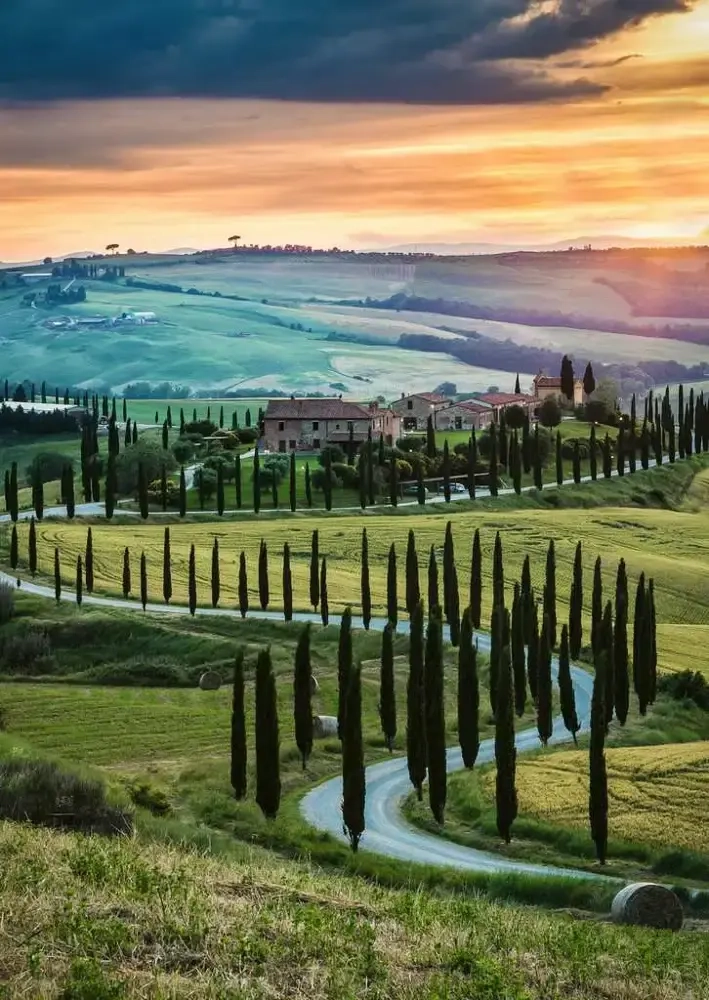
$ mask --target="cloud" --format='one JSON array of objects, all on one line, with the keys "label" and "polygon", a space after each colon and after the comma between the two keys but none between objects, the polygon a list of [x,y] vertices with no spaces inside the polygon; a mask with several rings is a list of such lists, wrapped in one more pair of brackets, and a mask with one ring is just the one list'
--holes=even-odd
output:
[{"label": "cloud", "polygon": [[25,102],[151,96],[264,98],[324,102],[399,102],[441,104],[495,104],[545,100],[597,92],[599,85],[583,78],[557,78],[540,64],[523,62],[580,49],[656,14],[689,9],[694,0],[559,0],[551,10],[533,0],[230,0],[125,0],[112,4],[81,0],[2,0],[0,7],[0,100]]}]

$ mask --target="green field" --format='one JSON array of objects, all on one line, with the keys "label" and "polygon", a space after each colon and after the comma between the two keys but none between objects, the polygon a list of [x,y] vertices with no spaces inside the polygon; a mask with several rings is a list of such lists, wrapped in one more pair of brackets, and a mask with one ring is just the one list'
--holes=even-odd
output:
[{"label": "green field", "polygon": [[[127,417],[141,424],[154,424],[156,411],[159,425],[167,418],[167,411],[169,406],[174,427],[179,428],[180,409],[184,411],[185,421],[191,422],[196,411],[198,421],[209,418],[218,425],[222,408],[224,412],[224,427],[231,430],[232,416],[236,411],[239,427],[246,427],[246,411],[250,410],[253,427],[257,424],[259,409],[268,407],[268,399],[256,397],[242,400],[224,398],[208,399],[195,398],[173,399],[126,399]],[[122,400],[117,400],[117,419],[122,420]]]}]

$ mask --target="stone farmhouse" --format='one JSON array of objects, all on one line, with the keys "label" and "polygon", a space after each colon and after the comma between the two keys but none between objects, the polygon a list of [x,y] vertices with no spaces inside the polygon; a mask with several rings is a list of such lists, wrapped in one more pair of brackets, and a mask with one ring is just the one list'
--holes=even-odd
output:
[{"label": "stone farmhouse", "polygon": [[[552,397],[562,397],[561,384],[561,378],[549,376],[540,372],[533,380],[534,395],[538,405],[546,399]],[[574,381],[574,391],[572,401],[565,397],[567,403],[576,407],[584,404],[584,398],[583,380],[577,377]]]},{"label": "stone farmhouse", "polygon": [[350,442],[359,445],[365,442],[370,434],[376,442],[382,434],[386,443],[392,445],[401,435],[401,420],[390,408],[381,406],[375,402],[364,404],[336,398],[292,398],[269,401],[264,418],[263,438],[269,451],[285,453],[295,451],[318,451],[327,444],[338,444],[346,449]]},{"label": "stone farmhouse", "polygon": [[433,419],[434,429],[439,430],[482,430],[494,422],[499,422],[501,412],[506,408],[513,405],[520,406],[527,411],[531,419],[538,402],[534,395],[496,392],[477,394],[470,399],[457,402],[432,393],[422,393],[409,396],[403,396],[392,404],[392,410],[402,418],[402,428],[404,432],[426,432],[429,415]]},{"label": "stone farmhouse", "polygon": [[436,414],[441,410],[451,405],[451,401],[446,397],[433,393],[419,393],[407,396],[402,393],[401,398],[392,403],[391,409],[402,421],[402,428],[403,432],[420,431],[425,431],[429,416],[434,415],[434,426],[436,426]]}]

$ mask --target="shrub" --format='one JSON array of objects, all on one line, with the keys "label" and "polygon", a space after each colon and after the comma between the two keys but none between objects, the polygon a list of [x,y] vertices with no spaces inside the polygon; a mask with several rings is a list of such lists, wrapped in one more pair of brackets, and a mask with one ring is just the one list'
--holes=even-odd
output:
[{"label": "shrub", "polygon": [[176,465],[174,454],[163,449],[160,442],[148,439],[139,439],[137,443],[122,451],[116,461],[116,472],[118,491],[120,495],[133,494],[138,490],[139,466],[143,466],[147,482],[159,479],[164,465],[167,473],[172,472]]},{"label": "shrub", "polygon": [[235,465],[233,456],[228,456],[221,454],[212,454],[204,460],[204,467],[217,471],[221,466],[223,478],[225,482],[232,482],[235,478]]},{"label": "shrub", "polygon": [[0,626],[10,621],[14,615],[14,589],[9,585],[4,583],[0,583]]},{"label": "shrub", "polygon": [[344,450],[338,445],[327,445],[321,449],[318,461],[324,467],[326,455],[330,456],[331,465],[341,464],[345,462],[346,456]]},{"label": "shrub", "polygon": [[[324,468],[315,468],[311,475],[311,481],[313,488],[320,491],[324,491],[325,487],[326,475]],[[333,471],[332,478],[332,487],[333,489],[337,488],[342,484]]]},{"label": "shrub", "polygon": [[542,426],[550,428],[558,426],[561,421],[561,408],[555,397],[549,397],[542,402],[537,411],[538,418]]},{"label": "shrub", "polygon": [[26,631],[17,633],[10,636],[3,642],[1,660],[4,670],[10,674],[34,674],[51,672],[54,666],[50,641],[47,632],[42,629],[31,628]]},{"label": "shrub", "polygon": [[253,444],[258,440],[259,434],[257,429],[253,428],[238,428],[238,437],[240,442],[244,444]]},{"label": "shrub", "polygon": [[354,466],[350,466],[345,463],[338,463],[332,467],[333,474],[346,488],[353,489],[358,488],[359,482],[359,475],[358,471]]},{"label": "shrub", "polygon": [[217,425],[205,419],[190,422],[185,424],[184,431],[185,435],[198,435],[203,438],[209,437],[217,431]]},{"label": "shrub", "polygon": [[106,802],[105,786],[100,782],[62,771],[54,762],[19,760],[0,761],[0,818],[18,821],[28,821],[36,825],[65,828],[109,835],[132,833],[132,816],[127,812]]},{"label": "shrub", "polygon": [[511,429],[521,429],[524,425],[526,417],[526,413],[524,408],[518,404],[514,404],[505,408],[505,419],[507,426]]},{"label": "shrub", "polygon": [[426,438],[422,436],[409,436],[400,439],[395,443],[398,450],[405,453],[418,452],[422,451],[425,446]]},{"label": "shrub", "polygon": [[128,795],[135,806],[146,809],[156,816],[166,816],[173,810],[164,790],[156,787],[145,779],[136,779],[127,786]]},{"label": "shrub", "polygon": [[589,457],[590,453],[589,439],[581,438],[576,439],[572,438],[567,438],[562,443],[562,456],[566,459],[572,459],[574,455],[575,445],[578,442],[579,455],[581,459],[585,459]]},{"label": "shrub", "polygon": [[193,442],[185,437],[182,437],[172,445],[172,452],[176,461],[181,465],[187,464],[194,455],[195,448]]},{"label": "shrub", "polygon": [[701,673],[686,670],[678,673],[666,674],[661,676],[658,682],[658,691],[678,701],[690,700],[703,710],[709,711],[709,685]]},{"label": "shrub", "polygon": [[61,479],[64,468],[67,463],[66,456],[58,452],[41,452],[35,456],[31,463],[27,468],[27,478],[30,483],[37,482],[38,478],[44,483],[50,482]]}]

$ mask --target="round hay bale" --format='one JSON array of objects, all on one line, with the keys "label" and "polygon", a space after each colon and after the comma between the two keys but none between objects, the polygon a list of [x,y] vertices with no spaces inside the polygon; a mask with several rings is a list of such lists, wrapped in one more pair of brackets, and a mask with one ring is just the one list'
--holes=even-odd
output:
[{"label": "round hay bale", "polygon": [[613,921],[617,923],[677,931],[682,928],[684,915],[681,903],[675,892],[667,886],[650,883],[634,883],[625,887],[618,892],[612,903],[611,914]]},{"label": "round hay bale", "polygon": [[221,677],[216,671],[207,671],[200,676],[199,683],[199,688],[204,691],[215,691],[220,689],[222,681]]},{"label": "round hay bale", "polygon": [[311,675],[310,683],[311,689],[311,694],[316,694],[320,691],[318,679],[313,675]]},{"label": "round hay bale", "polygon": [[313,715],[313,734],[316,739],[322,739],[330,737],[337,736],[337,717],[327,716]]}]

